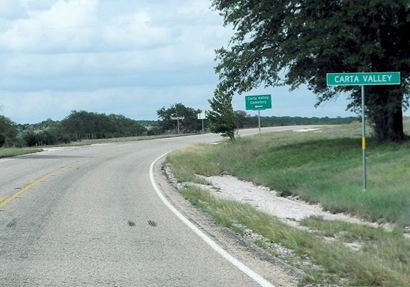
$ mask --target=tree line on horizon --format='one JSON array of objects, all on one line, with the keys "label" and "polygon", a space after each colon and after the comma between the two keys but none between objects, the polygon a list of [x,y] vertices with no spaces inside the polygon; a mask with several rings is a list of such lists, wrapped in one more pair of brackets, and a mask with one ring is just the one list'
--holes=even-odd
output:
[{"label": "tree line on horizon", "polygon": [[67,117],[60,121],[54,121],[50,119],[34,124],[16,124],[4,116],[0,116],[0,147],[5,146],[9,147],[12,146],[20,147],[27,146],[36,146],[60,144],[87,139],[98,139],[118,137],[125,137],[140,136],[147,133],[147,128],[137,121],[128,118],[122,115],[110,114],[111,115],[82,111],[72,111]]},{"label": "tree line on horizon", "polygon": [[[180,129],[182,133],[199,133],[202,129],[202,121],[197,119],[197,115],[202,110],[187,107],[180,102],[167,108],[164,107],[157,111],[158,120],[150,121],[139,121],[128,118],[122,115],[112,114],[108,115],[106,114],[83,111],[73,111],[61,121],[55,121],[50,119],[34,124],[17,124],[7,117],[0,115],[0,147],[10,147],[39,146],[61,144],[65,144],[86,139],[98,139],[122,137],[147,136],[153,135],[170,134],[176,133],[176,121],[171,119],[172,116],[179,116],[185,118],[180,123]],[[357,119],[355,117],[335,118],[323,117],[325,118],[311,117],[261,117],[263,126],[301,125],[312,124],[344,124],[352,122]],[[235,128],[248,128],[257,127],[257,117],[249,115],[244,111],[235,111]],[[205,120],[205,129],[210,131],[210,125],[209,120]]]}]

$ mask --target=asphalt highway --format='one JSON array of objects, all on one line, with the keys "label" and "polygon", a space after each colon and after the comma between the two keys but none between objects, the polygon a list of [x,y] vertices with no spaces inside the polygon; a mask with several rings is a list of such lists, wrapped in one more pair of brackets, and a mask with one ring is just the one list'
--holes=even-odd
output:
[{"label": "asphalt highway", "polygon": [[[218,135],[207,135],[74,147],[57,148],[35,154],[0,160],[0,286],[212,286],[259,286],[255,281],[226,260],[177,218],[159,198],[150,180],[149,169],[152,162],[162,154],[195,143],[210,143],[220,140]],[[241,131],[243,135],[254,133],[258,130]],[[288,129],[282,127],[269,130]]]}]

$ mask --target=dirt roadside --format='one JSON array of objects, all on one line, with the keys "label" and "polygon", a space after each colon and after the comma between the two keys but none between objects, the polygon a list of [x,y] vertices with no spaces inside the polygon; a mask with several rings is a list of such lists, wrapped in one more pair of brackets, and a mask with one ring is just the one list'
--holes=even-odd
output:
[{"label": "dirt roadside", "polygon": [[268,252],[257,246],[252,241],[243,238],[229,229],[216,224],[206,215],[202,212],[194,207],[187,201],[180,194],[175,180],[170,173],[165,171],[164,162],[163,160],[154,167],[155,180],[169,201],[187,218],[196,225],[211,238],[228,252],[270,282],[276,286],[297,286],[303,277],[303,271],[299,270],[272,256]]}]

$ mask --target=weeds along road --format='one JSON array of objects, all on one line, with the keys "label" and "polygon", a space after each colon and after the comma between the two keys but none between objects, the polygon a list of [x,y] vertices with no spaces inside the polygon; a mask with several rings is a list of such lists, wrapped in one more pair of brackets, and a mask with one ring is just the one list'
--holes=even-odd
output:
[{"label": "weeds along road", "polygon": [[[0,286],[212,286],[259,286],[256,282],[218,254],[177,218],[160,200],[150,181],[149,168],[154,159],[166,152],[195,143],[210,143],[221,139],[216,134],[168,139],[62,148],[0,161]],[[255,134],[258,130],[245,130],[242,135]],[[264,129],[264,131],[290,129],[285,127]]]}]

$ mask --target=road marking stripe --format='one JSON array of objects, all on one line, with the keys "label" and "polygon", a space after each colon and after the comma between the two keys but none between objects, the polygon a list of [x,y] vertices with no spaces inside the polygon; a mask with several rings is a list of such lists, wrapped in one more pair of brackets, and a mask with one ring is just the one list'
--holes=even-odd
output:
[{"label": "road marking stripe", "polygon": [[6,196],[1,197],[0,199],[0,203],[4,201],[4,200],[8,198],[7,194]]},{"label": "road marking stripe", "polygon": [[155,181],[153,172],[154,166],[158,161],[169,153],[168,152],[156,158],[151,164],[149,171],[149,175],[151,183],[160,199],[177,217],[195,233],[203,240],[213,249],[219,254],[245,274],[256,282],[261,286],[266,287],[275,287],[265,279],[236,258],[230,254],[221,247],[214,241],[203,232],[195,225],[185,217],[166,199],[161,190],[158,186]]},{"label": "road marking stripe", "polygon": [[33,180],[32,180],[20,190],[11,196],[10,197],[2,198],[0,201],[0,209],[4,208],[6,206],[11,202],[17,198],[18,198],[23,194],[31,189],[35,186],[53,176],[59,171],[74,166],[80,162],[75,162],[63,166],[56,169],[50,172],[45,175]]}]

